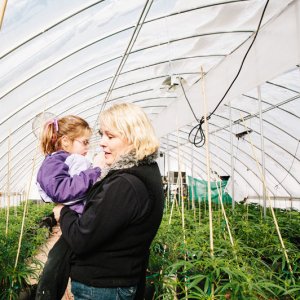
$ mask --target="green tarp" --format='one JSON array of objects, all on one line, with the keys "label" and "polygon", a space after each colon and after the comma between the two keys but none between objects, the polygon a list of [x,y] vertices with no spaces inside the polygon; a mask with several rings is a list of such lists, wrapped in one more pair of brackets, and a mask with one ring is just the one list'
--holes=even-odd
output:
[{"label": "green tarp", "polygon": [[[188,182],[189,201],[190,199],[191,201],[193,197],[195,201],[208,201],[208,192],[207,194],[208,187],[207,189],[208,184],[207,181],[194,178],[190,176],[187,176]],[[211,194],[212,202],[217,203],[218,203],[218,196],[219,198],[218,190],[219,188],[219,192],[222,193],[222,197],[223,203],[231,203],[232,199],[229,194],[224,191],[225,188],[227,184],[227,179],[226,181],[224,180],[225,181],[211,182]]]}]

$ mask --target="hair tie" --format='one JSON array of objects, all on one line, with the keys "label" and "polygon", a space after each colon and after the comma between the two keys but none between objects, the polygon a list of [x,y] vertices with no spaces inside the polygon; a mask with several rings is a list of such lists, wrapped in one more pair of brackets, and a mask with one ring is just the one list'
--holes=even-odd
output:
[{"label": "hair tie", "polygon": [[59,130],[58,125],[58,120],[55,118],[54,117],[52,124],[53,122],[56,132],[60,131]]}]

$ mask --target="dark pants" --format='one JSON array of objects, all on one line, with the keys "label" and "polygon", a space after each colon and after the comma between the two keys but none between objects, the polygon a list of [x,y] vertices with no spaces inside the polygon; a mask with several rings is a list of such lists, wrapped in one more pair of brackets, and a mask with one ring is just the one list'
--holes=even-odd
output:
[{"label": "dark pants", "polygon": [[49,252],[47,261],[45,265],[38,284],[35,300],[61,300],[64,294],[67,287],[70,273],[70,264],[72,252],[66,241],[61,237],[60,238]]}]

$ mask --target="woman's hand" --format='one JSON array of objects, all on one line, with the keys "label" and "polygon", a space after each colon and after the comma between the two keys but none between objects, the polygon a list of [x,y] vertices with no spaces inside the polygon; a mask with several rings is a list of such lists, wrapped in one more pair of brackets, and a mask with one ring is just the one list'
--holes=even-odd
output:
[{"label": "woman's hand", "polygon": [[61,209],[65,206],[61,204],[58,204],[53,208],[54,216],[57,222],[59,222]]}]

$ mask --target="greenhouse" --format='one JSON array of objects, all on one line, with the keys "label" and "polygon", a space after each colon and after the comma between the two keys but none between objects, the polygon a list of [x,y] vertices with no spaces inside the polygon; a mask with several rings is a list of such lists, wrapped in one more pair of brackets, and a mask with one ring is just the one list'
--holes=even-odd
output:
[{"label": "greenhouse", "polygon": [[[79,282],[87,288],[102,292],[102,288],[136,288],[132,299],[269,299],[300,299],[300,16],[300,0],[79,0],[1,0],[0,24],[0,299],[83,299],[75,295],[75,283]],[[108,215],[114,210],[99,211],[92,192],[102,185],[105,193],[105,184],[116,170],[115,161],[108,162],[113,150],[106,152],[104,140],[109,144],[115,138],[105,126],[106,112],[124,103],[141,110],[151,122],[160,146],[150,153],[155,161],[144,163],[146,155],[132,168],[157,165],[160,172],[158,189],[152,189],[146,173],[139,179],[129,178],[146,188],[148,199],[163,197],[162,218],[147,247],[144,241],[144,259],[138,262],[136,254],[128,254],[117,241],[123,241],[128,223],[116,228],[114,233],[99,242],[82,229],[89,211],[114,224],[122,218],[122,200],[140,192],[138,186],[133,194],[127,188],[127,183],[117,185],[110,197],[121,203],[116,214]],[[86,160],[95,164],[88,169],[97,170],[97,176],[87,190],[83,211],[75,213],[71,208],[74,203],[53,200],[39,180],[46,154],[75,153],[67,142],[68,134],[59,134],[65,116],[78,116],[88,123],[90,132],[86,140],[71,139],[90,149],[84,155]],[[37,298],[37,285],[52,245],[45,247],[54,237],[62,241],[61,234],[70,249],[70,279],[62,297]],[[84,262],[98,256],[99,270],[88,272],[82,283],[73,270],[81,269],[75,264],[85,255]],[[109,246],[114,242],[119,245],[118,251],[124,251],[122,264],[114,261],[120,277],[107,282],[112,270],[104,264],[118,255]],[[131,263],[131,257],[146,276],[144,280],[121,278]],[[42,134],[47,128],[51,128],[53,151],[41,151]],[[86,247],[79,254],[71,247],[81,235],[92,240],[94,244],[78,242],[79,247]],[[54,202],[66,204],[57,215],[54,210],[55,204],[45,200],[41,191]],[[138,125],[132,125],[138,135],[150,140],[150,133],[138,131]],[[97,165],[95,159],[105,152],[105,165]],[[140,237],[138,233],[129,240],[135,248]],[[151,203],[143,216],[151,219],[148,214],[156,205]],[[54,178],[46,167],[44,175],[53,183]],[[123,119],[134,120],[133,114],[125,113]],[[130,143],[129,138],[117,135],[120,141]],[[121,128],[124,120],[119,118],[115,128]],[[70,180],[82,176],[69,174]],[[96,295],[85,299],[103,299]],[[137,218],[141,229],[144,223]],[[142,282],[143,296],[139,295]],[[70,189],[66,184],[61,190]],[[39,259],[42,252],[46,258]]]}]

